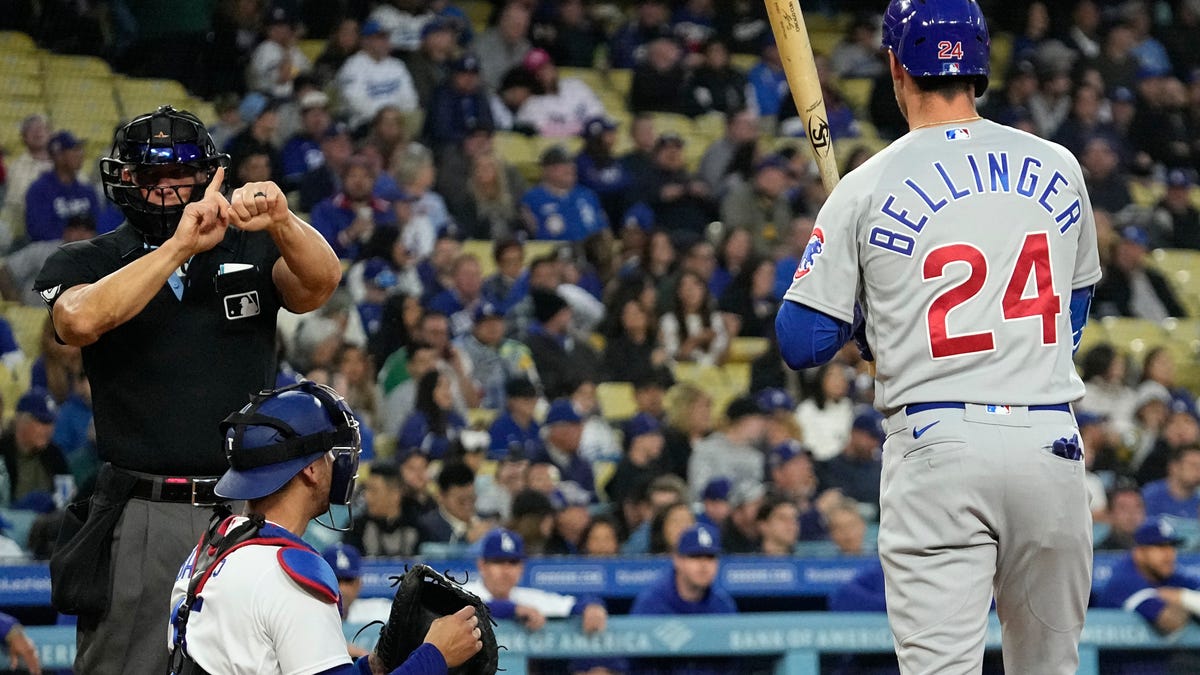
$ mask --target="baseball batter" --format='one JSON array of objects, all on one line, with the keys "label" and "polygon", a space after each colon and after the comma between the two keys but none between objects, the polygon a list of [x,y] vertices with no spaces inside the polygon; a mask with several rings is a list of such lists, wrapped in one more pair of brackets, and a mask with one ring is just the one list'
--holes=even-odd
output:
[{"label": "baseball batter", "polygon": [[888,417],[881,490],[879,549],[886,579],[886,602],[901,669],[904,673],[960,673],[981,671],[989,605],[994,595],[1002,629],[1007,673],[1074,673],[1091,580],[1091,525],[1078,432],[1068,404],[1085,393],[1071,361],[1100,271],[1092,212],[1079,165],[1063,147],[979,118],[974,99],[988,86],[989,38],[985,20],[975,0],[891,0],[882,28],[896,97],[911,131],[841,181],[819,214],[809,246],[777,318],[782,353],[792,368],[806,368],[829,360],[852,336],[877,365],[876,404]]}]

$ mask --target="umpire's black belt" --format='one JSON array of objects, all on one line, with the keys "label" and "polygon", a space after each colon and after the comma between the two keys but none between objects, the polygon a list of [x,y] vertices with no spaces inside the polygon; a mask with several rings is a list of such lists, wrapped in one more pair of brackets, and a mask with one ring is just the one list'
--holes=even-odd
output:
[{"label": "umpire's black belt", "polygon": [[134,478],[134,484],[129,497],[155,502],[188,503],[197,506],[210,506],[227,501],[215,495],[214,489],[219,477],[180,477],[162,476],[131,471],[114,467],[119,472]]},{"label": "umpire's black belt", "polygon": [[[966,409],[966,404],[962,402],[927,402],[929,403],[912,404],[905,406],[905,414],[910,415],[929,410],[938,409]],[[1023,407],[1032,412],[1042,411],[1071,412],[1069,404],[1065,403],[1058,404],[1017,406],[1014,407]]]}]

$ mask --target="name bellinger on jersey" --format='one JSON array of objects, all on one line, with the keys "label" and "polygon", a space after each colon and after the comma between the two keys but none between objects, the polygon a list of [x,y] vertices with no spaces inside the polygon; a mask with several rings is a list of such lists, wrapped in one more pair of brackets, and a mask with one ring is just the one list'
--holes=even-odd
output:
[{"label": "name bellinger on jersey", "polygon": [[[1022,405],[1053,404],[1076,400],[1085,390],[1073,366],[1069,302],[1072,290],[1091,286],[1101,278],[1093,217],[1081,169],[1067,150],[1046,140],[980,119],[955,128],[937,127],[912,131],[849,174],[820,212],[809,244],[786,298],[852,323],[856,300],[868,312],[867,337],[876,355],[876,402],[885,412],[914,402],[949,401]],[[1036,373],[1040,381],[1013,381],[1014,372]],[[925,311],[913,314],[912,303],[921,303]]]}]

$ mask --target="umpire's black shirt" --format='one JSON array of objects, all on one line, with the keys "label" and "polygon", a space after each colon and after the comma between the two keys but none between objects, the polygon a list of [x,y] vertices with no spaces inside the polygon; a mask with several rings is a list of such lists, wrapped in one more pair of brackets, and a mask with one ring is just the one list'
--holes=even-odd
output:
[{"label": "umpire's black shirt", "polygon": [[[243,232],[230,227],[222,243],[193,257],[177,284],[183,294],[181,299],[168,282],[139,314],[82,349],[83,363],[91,384],[98,453],[101,459],[125,469],[161,475],[186,476],[219,476],[227,467],[218,425],[227,415],[247,404],[250,394],[274,385],[276,365],[275,325],[280,300],[270,272],[280,254],[272,239],[264,232]],[[110,233],[60,247],[46,262],[34,285],[50,307],[64,291],[81,284],[93,283],[149,252],[138,232],[127,223]]]}]

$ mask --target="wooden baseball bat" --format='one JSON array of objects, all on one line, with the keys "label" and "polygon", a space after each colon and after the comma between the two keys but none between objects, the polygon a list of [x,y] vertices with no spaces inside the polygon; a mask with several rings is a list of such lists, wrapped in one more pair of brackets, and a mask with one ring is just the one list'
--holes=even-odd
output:
[{"label": "wooden baseball bat", "polygon": [[769,17],[791,93],[813,151],[826,192],[831,192],[838,182],[839,176],[828,124],[828,117],[818,76],[810,39],[798,0],[765,0]]}]

